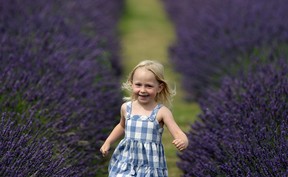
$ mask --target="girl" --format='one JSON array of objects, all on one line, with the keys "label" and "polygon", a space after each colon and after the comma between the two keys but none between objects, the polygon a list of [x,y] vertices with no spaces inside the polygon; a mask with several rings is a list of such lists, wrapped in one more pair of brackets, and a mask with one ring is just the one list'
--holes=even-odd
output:
[{"label": "girl", "polygon": [[109,177],[137,176],[138,177],[168,177],[168,172],[166,164],[166,159],[164,155],[164,149],[161,141],[163,130],[163,126],[165,125],[174,138],[173,143],[178,150],[182,151],[188,147],[188,140],[185,134],[176,123],[170,110],[162,104],[170,104],[170,100],[174,93],[168,86],[168,85],[164,78],[164,69],[162,65],[155,61],[146,60],[141,62],[133,69],[124,85],[123,83],[123,88],[131,92],[130,96],[121,107],[121,118],[119,123],[113,130],[100,149],[100,150],[104,158],[108,154],[111,144],[117,140],[125,133],[125,137],[120,142],[116,148],[111,158],[109,166]]}]

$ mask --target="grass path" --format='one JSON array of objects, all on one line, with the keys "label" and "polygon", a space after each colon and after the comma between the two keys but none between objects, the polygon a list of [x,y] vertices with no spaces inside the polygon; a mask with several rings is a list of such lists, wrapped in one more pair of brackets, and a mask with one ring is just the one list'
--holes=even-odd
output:
[{"label": "grass path", "polygon": [[[174,29],[165,12],[162,5],[161,0],[148,0],[142,1],[126,0],[125,11],[119,25],[119,29],[121,45],[121,56],[123,60],[123,77],[127,77],[128,74],[139,61],[146,59],[150,59],[157,60],[164,64],[166,77],[170,84],[177,86],[177,94],[174,99],[172,111],[175,119],[179,126],[186,132],[189,130],[191,124],[196,119],[197,115],[200,111],[198,105],[195,103],[186,103],[183,99],[183,92],[180,83],[180,76],[173,70],[168,58],[168,49],[172,42],[175,40]],[[163,135],[163,142],[165,149],[166,156],[168,164],[169,176],[172,177],[177,177],[181,175],[181,172],[176,165],[178,159],[176,154],[177,150],[171,143],[172,141],[172,137],[166,128]]]}]

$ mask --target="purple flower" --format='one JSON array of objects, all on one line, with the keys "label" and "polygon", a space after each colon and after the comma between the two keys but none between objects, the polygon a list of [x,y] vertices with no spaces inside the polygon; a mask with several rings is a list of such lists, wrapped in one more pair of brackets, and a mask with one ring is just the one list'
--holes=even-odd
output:
[{"label": "purple flower", "polygon": [[[18,138],[11,137],[4,141],[11,147],[16,147],[23,143],[19,148],[18,153],[2,149],[5,156],[5,166],[1,165],[0,174],[16,175],[16,167],[26,175],[49,176],[60,174],[70,176],[96,176],[102,167],[99,150],[101,144],[115,124],[119,115],[119,106],[121,102],[121,97],[118,74],[121,73],[118,54],[118,40],[115,31],[116,25],[123,2],[107,3],[103,0],[63,2],[59,1],[37,2],[29,0],[24,3],[18,0],[1,2],[0,47],[0,100],[1,114],[9,114],[21,115],[22,119],[15,124],[20,128],[12,128],[13,116],[5,121],[3,125],[5,132],[16,132]],[[29,120],[37,123],[23,129]],[[40,166],[44,171],[32,170]],[[29,119],[31,110],[34,115]],[[37,150],[34,155],[32,150]],[[51,172],[46,174],[45,170]]]},{"label": "purple flower", "polygon": [[196,0],[184,0],[179,3],[173,0],[164,0],[164,4],[166,5],[166,9],[174,24],[176,32],[177,40],[170,49],[170,57],[174,67],[183,75],[183,85],[187,93],[186,98],[189,100],[197,100],[204,95],[208,87],[219,88],[222,78],[228,75],[237,75],[238,71],[243,71],[252,61],[249,59],[255,59],[248,56],[261,54],[259,58],[275,54],[284,47],[283,51],[287,50],[288,34],[288,24],[286,19],[288,18],[288,6],[286,0],[277,0],[273,1],[267,0],[226,0],[218,1]]},{"label": "purple flower", "polygon": [[179,155],[180,159],[179,166],[184,172],[184,176],[278,176],[287,176],[288,158],[287,159],[288,144],[287,138],[288,112],[287,96],[288,92],[288,65],[286,59],[279,59],[279,61],[274,63],[251,66],[248,73],[235,78],[227,77],[222,84],[220,89],[216,91],[210,91],[200,102],[203,113],[199,116],[200,120],[196,121],[192,126],[188,137],[190,141],[187,151]]}]

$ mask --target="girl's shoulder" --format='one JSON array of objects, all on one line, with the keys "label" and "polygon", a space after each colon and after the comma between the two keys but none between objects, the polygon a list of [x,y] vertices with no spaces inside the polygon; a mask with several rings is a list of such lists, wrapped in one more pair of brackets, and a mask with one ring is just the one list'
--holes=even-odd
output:
[{"label": "girl's shoulder", "polygon": [[123,102],[125,103],[122,103],[120,110],[121,110],[121,114],[124,115],[125,115],[127,106],[127,102]]},{"label": "girl's shoulder", "polygon": [[170,111],[170,109],[166,106],[163,104],[159,104],[160,106],[159,112],[160,110],[163,111]]},{"label": "girl's shoulder", "polygon": [[163,117],[168,114],[170,114],[168,115],[172,114],[171,110],[166,106],[162,104],[158,112],[159,117],[160,116],[164,116]]},{"label": "girl's shoulder", "polygon": [[168,117],[168,120],[171,116],[173,117],[172,113],[170,109],[164,105],[162,105],[160,109],[159,109],[156,117],[159,123],[164,122],[165,122],[165,119],[166,121]]},{"label": "girl's shoulder", "polygon": [[126,113],[127,107],[127,106],[131,106],[131,101],[127,101],[123,103],[122,103],[121,107],[121,111],[122,113]]}]

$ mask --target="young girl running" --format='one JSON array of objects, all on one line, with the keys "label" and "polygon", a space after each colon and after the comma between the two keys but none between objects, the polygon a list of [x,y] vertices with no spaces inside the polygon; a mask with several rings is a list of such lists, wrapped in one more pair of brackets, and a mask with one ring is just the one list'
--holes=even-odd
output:
[{"label": "young girl running", "polygon": [[121,118],[119,123],[113,130],[102,146],[100,150],[103,156],[107,155],[111,145],[125,133],[125,137],[120,142],[116,148],[111,158],[109,166],[109,177],[125,177],[129,176],[146,177],[167,177],[168,173],[164,151],[164,149],[161,141],[164,124],[174,138],[173,143],[178,150],[182,151],[188,147],[188,140],[185,134],[176,123],[171,112],[165,105],[170,104],[170,100],[174,93],[169,87],[164,78],[164,69],[162,65],[156,61],[146,60],[139,63],[132,71],[128,77],[127,81],[123,84],[123,88],[128,90],[131,94],[127,101],[121,107]]}]

